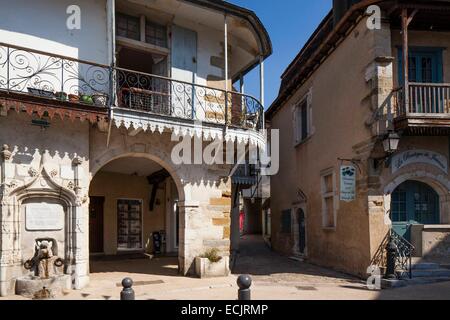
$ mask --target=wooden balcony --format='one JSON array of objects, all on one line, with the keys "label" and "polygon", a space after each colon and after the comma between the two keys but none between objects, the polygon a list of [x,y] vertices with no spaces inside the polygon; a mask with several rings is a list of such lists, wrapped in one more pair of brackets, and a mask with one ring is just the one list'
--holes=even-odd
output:
[{"label": "wooden balcony", "polygon": [[408,92],[409,101],[405,101],[405,93],[403,87],[395,92],[394,107],[394,125],[395,129],[407,135],[450,135],[450,84],[418,83],[410,83],[408,87]]}]

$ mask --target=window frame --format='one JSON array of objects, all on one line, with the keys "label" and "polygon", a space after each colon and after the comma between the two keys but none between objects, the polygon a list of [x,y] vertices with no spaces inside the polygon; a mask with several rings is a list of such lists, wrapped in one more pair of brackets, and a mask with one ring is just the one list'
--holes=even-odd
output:
[{"label": "window frame", "polygon": [[[312,123],[312,87],[293,107],[293,137],[294,147],[298,146],[310,139],[314,132],[314,129]],[[305,122],[303,116],[306,115],[306,132],[304,126]]]},{"label": "window frame", "polygon": [[[338,199],[337,184],[336,169],[332,168],[321,171],[321,184],[320,182],[321,187],[322,209],[321,207],[322,215],[322,229],[335,231],[337,227],[337,214],[339,203]],[[333,225],[329,226],[327,222],[329,221],[328,216],[327,200],[332,198],[333,208],[332,212],[333,218],[332,216]],[[332,191],[327,190],[326,182],[326,178],[331,176],[332,186]]]},{"label": "window frame", "polygon": [[[413,47],[409,47],[409,57],[410,61],[413,57],[416,61],[424,57],[429,57],[433,58],[432,68],[434,76],[431,83],[443,83],[444,81],[443,51],[446,49],[442,47],[440,47],[411,46]],[[399,85],[402,85],[404,80],[403,71],[403,49],[401,46],[397,46],[398,71],[398,75]],[[416,62],[416,80],[412,81],[410,78],[410,82],[415,82],[420,83],[424,81],[422,77],[418,71],[423,69]],[[410,69],[412,64],[409,64]]]}]

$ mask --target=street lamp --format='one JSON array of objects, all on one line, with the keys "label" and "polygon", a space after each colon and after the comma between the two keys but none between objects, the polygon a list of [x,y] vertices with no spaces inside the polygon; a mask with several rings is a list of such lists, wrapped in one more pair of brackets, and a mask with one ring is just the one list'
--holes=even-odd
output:
[{"label": "street lamp", "polygon": [[375,168],[378,168],[382,162],[384,162],[387,168],[389,164],[391,157],[398,149],[399,144],[400,140],[400,136],[394,131],[391,130],[383,137],[382,142],[385,154],[386,154],[384,157],[380,158],[374,159],[374,164]]},{"label": "street lamp", "polygon": [[397,151],[400,139],[400,137],[396,132],[392,131],[391,131],[384,137],[383,142],[384,151],[390,155]]}]

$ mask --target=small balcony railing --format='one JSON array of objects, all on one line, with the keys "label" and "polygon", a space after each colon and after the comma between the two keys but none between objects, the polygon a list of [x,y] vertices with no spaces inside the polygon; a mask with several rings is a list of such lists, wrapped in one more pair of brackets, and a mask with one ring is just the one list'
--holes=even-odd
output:
[{"label": "small balcony railing", "polygon": [[395,112],[397,117],[410,115],[425,116],[429,116],[431,117],[439,115],[443,116],[447,115],[450,116],[450,84],[419,83],[409,83],[409,102],[407,106],[405,103],[403,89],[397,90],[396,108]]},{"label": "small balcony railing", "polygon": [[108,107],[113,106],[138,112],[150,117],[153,115],[187,120],[200,121],[213,124],[248,129],[259,130],[263,128],[263,107],[256,98],[248,95],[176,80],[155,75],[119,68],[112,68],[108,66],[57,55],[50,54],[40,51],[0,43],[0,90],[24,94],[85,105],[101,107]]}]

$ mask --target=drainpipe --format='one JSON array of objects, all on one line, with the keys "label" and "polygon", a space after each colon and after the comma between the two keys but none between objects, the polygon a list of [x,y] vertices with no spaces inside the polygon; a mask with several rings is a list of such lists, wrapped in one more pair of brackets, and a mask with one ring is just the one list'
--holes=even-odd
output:
[{"label": "drainpipe", "polygon": [[408,31],[408,13],[406,8],[402,10],[401,17],[402,23],[402,27],[403,49],[402,47],[403,53],[403,66],[404,86],[404,101],[406,114],[410,113],[409,112],[409,62]]},{"label": "drainpipe", "polygon": [[264,62],[264,58],[262,55],[260,58],[260,102],[263,108],[262,119],[262,129],[266,128],[265,127],[265,116],[264,112],[265,100],[265,77]]},{"label": "drainpipe", "polygon": [[109,35],[110,39],[109,43],[110,47],[109,61],[111,66],[110,69],[110,90],[109,113],[109,124],[108,129],[106,146],[109,147],[112,126],[114,119],[114,106],[117,105],[115,68],[116,66],[116,41],[115,34],[116,36],[115,27],[115,0],[107,0],[107,30],[110,31]]},{"label": "drainpipe", "polygon": [[229,72],[228,67],[229,69],[228,60],[228,27],[227,16],[225,13],[224,18],[224,48],[225,68],[225,77],[224,75],[225,81],[225,126],[229,125],[228,124],[228,90],[229,92],[228,75]]}]

